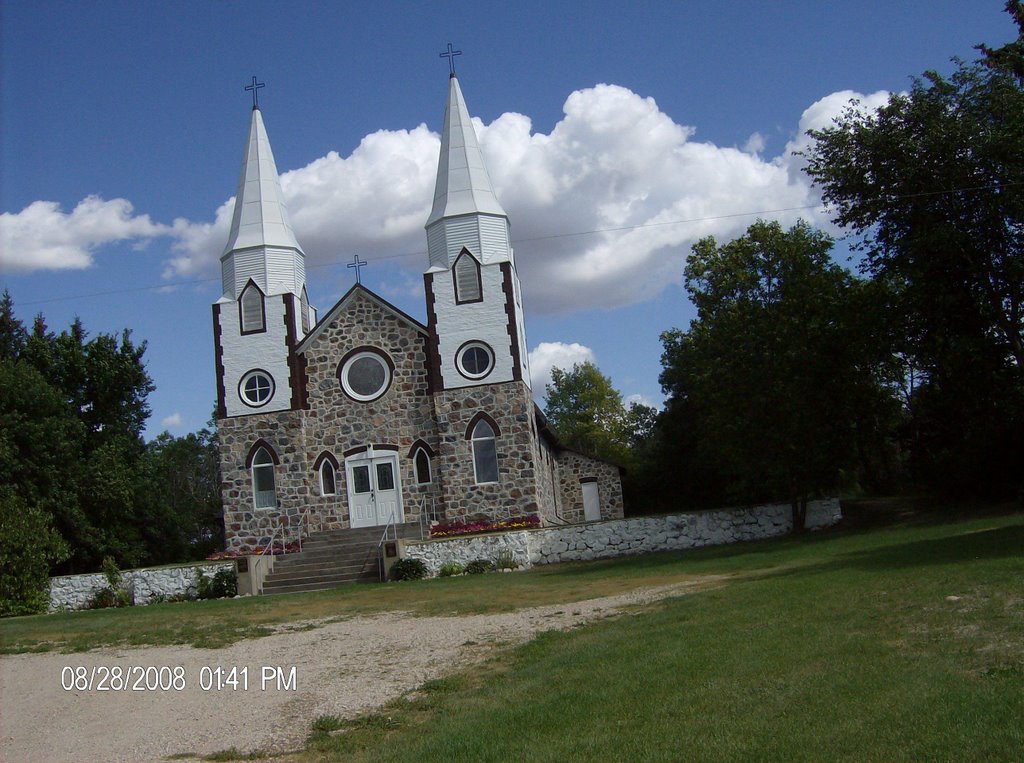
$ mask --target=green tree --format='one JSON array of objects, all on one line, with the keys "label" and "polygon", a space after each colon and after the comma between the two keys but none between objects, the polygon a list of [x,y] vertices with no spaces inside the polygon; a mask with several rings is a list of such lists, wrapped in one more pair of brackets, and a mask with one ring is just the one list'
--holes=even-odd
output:
[{"label": "green tree", "polygon": [[176,438],[165,431],[147,444],[140,468],[137,504],[149,563],[163,563],[203,558],[213,551],[222,548],[224,539],[219,478],[219,464],[214,433],[207,429]]},{"label": "green tree", "polygon": [[[729,500],[749,501],[787,499],[792,505],[795,531],[803,529],[808,498],[839,486],[856,461],[856,417],[853,403],[863,397],[858,390],[871,382],[857,353],[849,307],[854,285],[852,277],[830,260],[831,238],[801,222],[786,232],[779,224],[758,221],[740,238],[721,246],[711,236],[696,243],[685,270],[685,286],[699,314],[686,331],[675,329],[664,333],[662,386],[668,397],[662,435],[679,434],[690,447],[675,472],[690,470]],[[704,489],[695,493],[706,500],[718,497]]]},{"label": "green tree", "polygon": [[146,397],[153,388],[142,360],[146,344],[134,345],[127,330],[119,337],[103,334],[89,340],[80,320],[59,335],[49,332],[41,315],[28,333],[14,316],[10,295],[5,293],[0,310],[0,477],[26,505],[48,514],[72,553],[59,572],[95,569],[105,556],[112,555],[122,567],[140,562],[145,555],[135,503],[138,467],[143,452],[142,429],[149,412]]},{"label": "green tree", "polygon": [[1019,465],[1024,456],[1024,75],[1020,69],[1024,15],[1020,2],[1006,4],[1022,31],[1017,41],[995,51],[983,47],[986,58],[974,64],[959,62],[949,78],[929,70],[906,94],[894,94],[886,105],[871,114],[852,105],[830,128],[810,132],[815,141],[808,153],[808,171],[834,212],[836,222],[852,230],[865,257],[865,270],[892,296],[888,304],[903,332],[891,349],[918,372],[909,402],[913,412],[913,466],[926,483],[946,489],[1019,489]]},{"label": "green tree", "polygon": [[45,612],[49,603],[49,572],[52,565],[66,557],[69,551],[62,538],[52,528],[49,516],[43,511],[27,504],[7,486],[0,488],[0,617]]},{"label": "green tree", "polygon": [[552,381],[546,388],[544,414],[557,431],[561,441],[566,447],[622,464],[627,459],[630,440],[629,423],[621,395],[614,387],[610,378],[606,376],[590,361],[574,364],[571,370],[552,368]]}]

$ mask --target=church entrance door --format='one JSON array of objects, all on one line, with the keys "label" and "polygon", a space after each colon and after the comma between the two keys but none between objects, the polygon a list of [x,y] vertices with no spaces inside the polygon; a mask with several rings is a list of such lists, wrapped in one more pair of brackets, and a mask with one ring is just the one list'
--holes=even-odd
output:
[{"label": "church entrance door", "polygon": [[350,526],[354,528],[384,525],[392,521],[399,523],[405,522],[402,507],[397,453],[371,450],[346,459],[346,466],[350,515]]}]

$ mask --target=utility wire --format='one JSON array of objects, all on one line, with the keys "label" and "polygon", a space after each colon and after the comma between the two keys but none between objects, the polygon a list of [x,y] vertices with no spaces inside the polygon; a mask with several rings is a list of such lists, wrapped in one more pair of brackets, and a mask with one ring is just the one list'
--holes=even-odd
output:
[{"label": "utility wire", "polygon": [[[513,239],[511,243],[515,244],[607,233],[696,223],[761,215],[766,215],[820,208],[824,204],[818,203],[775,209],[733,213],[659,222],[587,230]],[[217,276],[195,280],[171,282],[153,285],[86,293],[22,302],[23,306],[37,305],[85,298],[117,295],[137,292],[166,290],[184,286],[200,285],[217,281]],[[991,185],[891,196],[886,201],[892,201],[1016,186],[1023,184],[1015,182],[998,185]],[[426,250],[385,255],[374,255],[373,260],[390,260],[425,256]],[[342,260],[337,259],[309,266],[308,271],[342,264]]]}]

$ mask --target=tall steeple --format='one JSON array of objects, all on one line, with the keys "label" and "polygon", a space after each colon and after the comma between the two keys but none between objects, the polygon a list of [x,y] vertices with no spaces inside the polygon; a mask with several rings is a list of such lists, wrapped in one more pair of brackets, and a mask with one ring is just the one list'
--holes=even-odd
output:
[{"label": "tall steeple", "polygon": [[251,277],[265,294],[289,293],[300,294],[304,284],[304,254],[295,236],[286,207],[275,162],[260,109],[254,106],[241,167],[230,231],[222,260],[223,289],[226,296],[236,297]]},{"label": "tall steeple", "polygon": [[463,247],[470,248],[483,263],[510,259],[507,214],[496,197],[457,77],[453,73],[450,78],[432,210],[426,223],[430,263],[432,267],[450,268]]},{"label": "tall steeple", "polygon": [[456,76],[451,76],[447,101],[433,205],[426,227],[443,218],[475,213],[508,216],[495,196],[473,125]]},{"label": "tall steeple", "polygon": [[433,206],[426,224],[429,265],[424,277],[428,303],[428,328],[434,336],[430,350],[434,389],[447,390],[513,382],[529,385],[529,368],[519,279],[510,242],[508,217],[495,194],[455,71],[450,77]]}]

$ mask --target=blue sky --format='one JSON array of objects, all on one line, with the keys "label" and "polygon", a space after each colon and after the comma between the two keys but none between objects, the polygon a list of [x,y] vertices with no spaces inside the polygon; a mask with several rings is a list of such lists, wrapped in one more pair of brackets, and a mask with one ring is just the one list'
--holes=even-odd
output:
[{"label": "blue sky", "polygon": [[854,94],[873,106],[929,67],[949,72],[951,56],[973,59],[975,43],[1003,44],[1016,33],[999,0],[903,2],[684,2],[502,3],[62,2],[7,0],[0,7],[0,287],[9,289],[24,322],[43,311],[51,329],[63,329],[77,314],[91,333],[132,329],[135,340],[148,342],[147,363],[156,384],[148,433],[183,434],[206,424],[215,398],[210,304],[221,295],[216,263],[223,247],[252,103],[243,88],[255,74],[265,84],[260,101],[297,236],[307,252],[310,299],[323,312],[352,285],[351,257],[369,260],[363,282],[415,317],[424,318],[421,274],[427,263],[423,227],[430,205],[449,69],[439,54],[450,40],[462,52],[457,70],[499,197],[510,216],[527,310],[527,334],[536,370],[592,357],[623,394],[659,403],[660,331],[687,324],[694,313],[681,287],[681,271],[692,241],[708,233],[727,241],[760,216],[791,224],[798,216],[829,225],[794,156],[806,127],[823,126]]}]

